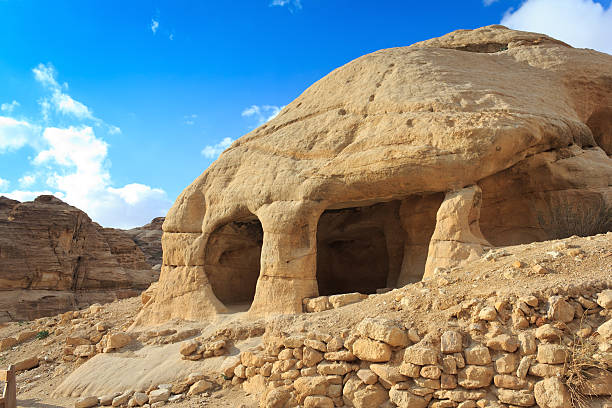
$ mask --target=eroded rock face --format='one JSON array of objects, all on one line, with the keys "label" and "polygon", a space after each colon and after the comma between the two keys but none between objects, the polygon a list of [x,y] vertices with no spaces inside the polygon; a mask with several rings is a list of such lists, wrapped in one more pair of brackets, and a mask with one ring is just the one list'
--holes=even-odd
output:
[{"label": "eroded rock face", "polygon": [[143,226],[123,231],[125,233],[130,236],[145,255],[145,259],[150,266],[162,265],[162,248],[161,243],[162,229],[162,225],[164,221],[165,217],[158,217],[153,219],[150,223]]},{"label": "eroded rock face", "polygon": [[83,212],[52,196],[40,196],[35,201],[22,203],[0,197],[0,308],[0,320],[32,319],[45,315],[55,314],[71,309],[84,302],[112,301],[118,298],[137,295],[138,291],[145,288],[157,278],[141,251],[131,238],[120,230],[100,227]]},{"label": "eroded rock face", "polygon": [[[179,196],[164,223],[164,257],[159,289],[140,315],[140,322],[162,321],[170,318],[207,319],[226,308],[215,295],[210,272],[222,270],[206,260],[215,232],[232,223],[257,220],[263,232],[259,270],[251,314],[302,312],[302,298],[353,290],[341,281],[351,271],[371,290],[371,285],[397,286],[420,279],[427,268],[431,272],[437,266],[452,267],[481,253],[484,247],[605,231],[612,228],[612,161],[609,156],[609,128],[605,114],[612,104],[612,56],[594,51],[576,49],[544,35],[514,31],[499,25],[473,30],[462,30],[408,47],[381,50],[356,59],[316,82],[274,119],[233,143],[218,159]],[[343,264],[326,263],[317,267],[320,255]],[[371,277],[361,270],[371,269]]]}]

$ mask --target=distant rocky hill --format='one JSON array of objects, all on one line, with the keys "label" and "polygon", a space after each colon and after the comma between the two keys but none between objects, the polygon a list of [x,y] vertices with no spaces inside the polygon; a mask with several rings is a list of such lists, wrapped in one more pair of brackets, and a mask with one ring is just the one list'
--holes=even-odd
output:
[{"label": "distant rocky hill", "polygon": [[152,269],[157,249],[161,255],[161,240],[154,238],[159,220],[144,227],[150,232],[147,239],[140,239],[146,243],[145,253],[131,236],[123,230],[102,227],[91,220],[87,214],[53,196],[43,195],[30,202],[23,203],[0,196],[0,321],[28,319],[54,314],[91,303],[112,301],[119,298],[134,296],[158,279],[159,272]]},{"label": "distant rocky hill", "polygon": [[162,225],[165,219],[164,217],[158,217],[153,219],[150,223],[143,226],[123,231],[130,236],[143,252],[145,256],[146,261],[152,266],[160,265],[162,262],[162,249],[161,245]]}]

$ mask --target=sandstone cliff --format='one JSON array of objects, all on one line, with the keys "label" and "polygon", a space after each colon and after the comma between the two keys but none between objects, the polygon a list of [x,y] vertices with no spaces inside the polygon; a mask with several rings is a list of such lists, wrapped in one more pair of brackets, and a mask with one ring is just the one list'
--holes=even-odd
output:
[{"label": "sandstone cliff", "polygon": [[143,226],[123,231],[125,234],[129,235],[143,252],[146,260],[151,266],[161,265],[162,261],[162,248],[161,244],[162,230],[162,225],[165,219],[164,217],[158,217],[153,219],[150,223]]},{"label": "sandstone cliff", "polygon": [[[612,56],[590,50],[576,49],[544,35],[510,30],[500,25],[461,31],[406,47],[381,50],[354,60],[315,83],[271,121],[237,140],[177,198],[164,223],[164,260],[158,289],[140,317],[141,322],[163,321],[174,317],[203,320],[227,310],[226,305],[253,300],[251,314],[301,312],[303,298],[351,291],[346,282],[363,282],[359,290],[371,293],[385,286],[395,287],[419,280],[439,268],[451,268],[482,255],[486,248],[603,232],[612,229],[612,166],[610,140],[612,101]],[[335,260],[325,268],[316,267],[322,257]]]},{"label": "sandstone cliff", "polygon": [[119,297],[134,296],[158,278],[146,261],[143,253],[130,237],[121,230],[103,228],[93,222],[83,211],[71,206],[52,196],[41,196],[31,202],[20,203],[0,196],[0,321],[16,319],[33,318],[74,308],[80,304],[114,300]]}]

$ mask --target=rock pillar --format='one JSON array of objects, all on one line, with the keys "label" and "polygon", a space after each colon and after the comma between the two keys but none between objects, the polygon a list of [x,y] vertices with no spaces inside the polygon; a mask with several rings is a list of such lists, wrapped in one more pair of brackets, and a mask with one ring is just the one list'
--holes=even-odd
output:
[{"label": "rock pillar", "polygon": [[252,314],[259,315],[279,313],[302,313],[302,298],[318,296],[318,287],[316,277],[316,254],[317,248],[316,237],[318,220],[323,210],[322,204],[308,201],[284,201],[263,205],[256,213],[262,224],[264,235],[261,256],[261,267],[254,300],[250,310]]},{"label": "rock pillar", "polygon": [[461,263],[479,258],[483,254],[485,246],[491,246],[485,239],[480,230],[479,224],[481,199],[482,193],[480,187],[473,185],[457,191],[447,193],[436,215],[436,226],[432,237],[429,246],[424,278],[431,276],[437,266],[448,268],[460,265]]}]

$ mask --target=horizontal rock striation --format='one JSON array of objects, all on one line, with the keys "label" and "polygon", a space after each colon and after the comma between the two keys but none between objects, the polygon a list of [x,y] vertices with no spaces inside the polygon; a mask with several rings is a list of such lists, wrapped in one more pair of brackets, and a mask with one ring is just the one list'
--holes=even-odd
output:
[{"label": "horizontal rock striation", "polygon": [[83,211],[71,206],[52,196],[41,196],[31,202],[20,203],[0,196],[0,321],[28,319],[55,314],[89,303],[110,301],[120,298],[136,295],[158,278],[146,261],[143,253],[130,237],[121,230],[99,227]]}]

